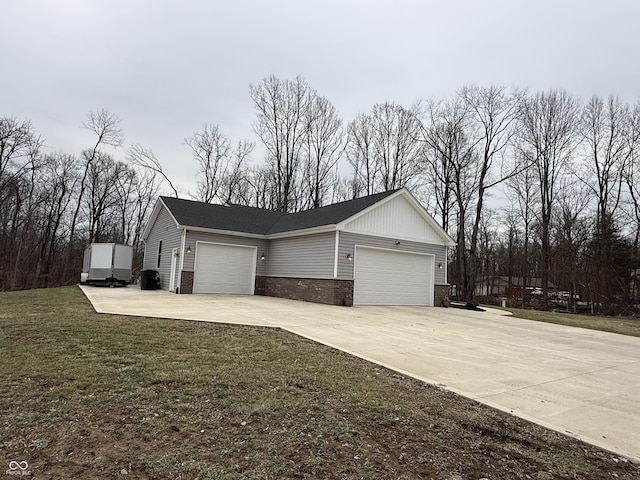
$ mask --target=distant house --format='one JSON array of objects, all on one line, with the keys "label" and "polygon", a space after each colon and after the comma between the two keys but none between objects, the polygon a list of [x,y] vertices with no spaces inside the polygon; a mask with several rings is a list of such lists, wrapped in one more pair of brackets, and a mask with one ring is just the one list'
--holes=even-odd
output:
[{"label": "distant house", "polygon": [[[523,277],[511,277],[511,279],[507,276],[489,276],[476,280],[475,296],[482,297],[496,297],[521,298],[526,291],[529,296],[538,290],[542,288],[542,279],[538,277],[530,278],[526,279],[526,286]],[[553,291],[557,290],[556,284],[548,282],[548,290]]]},{"label": "distant house", "polygon": [[337,305],[437,305],[446,294],[448,286],[446,265],[447,249],[455,243],[406,189],[399,189],[292,214],[238,205],[217,205],[160,196],[143,234],[145,244],[144,269],[154,269],[160,273],[161,288],[178,293],[260,294]]}]

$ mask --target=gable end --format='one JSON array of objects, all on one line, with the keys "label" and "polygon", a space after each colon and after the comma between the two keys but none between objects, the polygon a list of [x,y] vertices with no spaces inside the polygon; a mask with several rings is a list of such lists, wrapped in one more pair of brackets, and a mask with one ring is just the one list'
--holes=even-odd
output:
[{"label": "gable end", "polygon": [[452,246],[454,242],[424,209],[405,189],[364,211],[360,214],[346,220],[340,227],[347,232],[421,242],[439,245]]}]

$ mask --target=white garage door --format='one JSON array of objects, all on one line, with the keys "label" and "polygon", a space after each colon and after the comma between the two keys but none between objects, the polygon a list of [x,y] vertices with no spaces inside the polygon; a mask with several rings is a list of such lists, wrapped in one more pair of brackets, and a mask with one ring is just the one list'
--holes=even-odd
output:
[{"label": "white garage door", "polygon": [[198,242],[196,249],[193,291],[195,293],[254,294],[256,257],[256,248],[231,245]]},{"label": "white garage door", "polygon": [[433,255],[427,255],[356,246],[354,260],[354,305],[420,305],[433,306],[434,290],[434,259]]}]

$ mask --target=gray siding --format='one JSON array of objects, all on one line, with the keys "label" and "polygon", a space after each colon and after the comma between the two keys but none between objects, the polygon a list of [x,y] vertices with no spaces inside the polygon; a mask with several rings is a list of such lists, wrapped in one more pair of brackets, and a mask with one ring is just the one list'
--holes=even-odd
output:
[{"label": "gray siding", "polygon": [[[257,247],[256,275],[267,275],[267,265],[269,258],[269,254],[268,241],[264,239],[243,237],[231,235],[226,235],[192,231],[187,230],[185,249],[190,246],[192,250],[191,254],[184,253],[183,271],[193,271],[196,249],[196,242],[201,241],[226,244],[248,246],[253,246]],[[266,258],[262,262],[260,258],[263,252]]]},{"label": "gray siding", "polygon": [[271,240],[267,262],[267,275],[277,277],[318,278],[333,278],[333,271],[335,248],[335,232],[285,238]]},{"label": "gray siding", "polygon": [[446,247],[442,245],[436,245],[402,240],[400,245],[395,245],[396,240],[392,238],[371,236],[340,231],[339,236],[338,269],[338,279],[353,280],[353,261],[348,261],[346,258],[348,254],[354,255],[355,251],[355,245],[369,246],[374,247],[391,249],[401,251],[425,253],[435,255],[435,273],[434,277],[436,285],[446,283],[445,275],[446,267],[441,270],[436,267],[440,264],[446,265]]},{"label": "gray siding", "polygon": [[[165,290],[169,288],[170,273],[171,267],[171,253],[173,248],[180,248],[182,230],[178,230],[175,222],[166,209],[162,207],[152,227],[149,235],[145,243],[145,251],[143,265],[143,269],[149,269],[158,270],[160,274],[161,284],[161,288]],[[159,241],[162,241],[162,249],[160,263],[160,268],[157,267],[157,261]]]}]

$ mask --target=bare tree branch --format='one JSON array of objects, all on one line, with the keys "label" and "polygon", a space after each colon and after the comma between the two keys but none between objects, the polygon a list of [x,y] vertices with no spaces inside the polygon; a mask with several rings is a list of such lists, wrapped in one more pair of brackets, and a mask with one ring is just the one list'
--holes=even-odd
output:
[{"label": "bare tree branch", "polygon": [[132,144],[127,151],[127,157],[130,162],[143,168],[147,169],[160,175],[172,190],[175,197],[179,198],[178,191],[168,176],[166,175],[160,162],[156,157],[151,149],[146,149],[138,144]]}]

